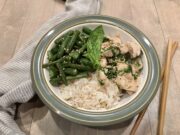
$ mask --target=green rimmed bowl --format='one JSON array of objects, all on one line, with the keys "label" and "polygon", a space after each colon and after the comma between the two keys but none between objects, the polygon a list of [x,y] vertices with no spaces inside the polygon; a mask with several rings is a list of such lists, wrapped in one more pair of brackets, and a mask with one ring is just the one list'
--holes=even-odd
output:
[{"label": "green rimmed bowl", "polygon": [[[130,24],[124,21],[115,18],[104,16],[82,16],[84,17],[73,18],[63,22],[59,24],[53,28],[47,33],[43,36],[39,43],[34,52],[32,63],[32,77],[33,85],[37,94],[46,105],[53,111],[61,116],[70,120],[74,122],[86,125],[95,126],[102,126],[109,125],[125,121],[133,117],[149,104],[155,95],[157,91],[159,85],[160,79],[160,66],[158,57],[156,52],[152,44],[148,38],[140,31],[136,28]],[[122,41],[131,41],[135,42],[141,46],[143,53],[142,59],[144,66],[143,71],[141,77],[142,77],[140,85],[136,93],[131,96],[127,98],[122,100],[118,106],[107,111],[102,111],[79,109],[73,108],[72,106],[63,100],[60,96],[58,92],[61,88],[56,88],[52,86],[49,82],[49,78],[48,74],[46,70],[42,68],[42,64],[47,62],[47,51],[54,46],[54,40],[63,34],[70,30],[75,29],[80,29],[84,26],[87,26],[93,28],[99,25],[103,25],[104,30],[106,35],[111,36],[115,35],[120,34]]]}]

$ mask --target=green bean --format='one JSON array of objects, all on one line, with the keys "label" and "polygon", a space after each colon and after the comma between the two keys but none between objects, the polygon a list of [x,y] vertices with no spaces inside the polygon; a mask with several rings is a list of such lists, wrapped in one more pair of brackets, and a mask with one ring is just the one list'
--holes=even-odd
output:
[{"label": "green bean", "polygon": [[58,74],[58,69],[54,66],[50,66],[49,69],[48,68],[50,78],[53,78],[57,76]]},{"label": "green bean", "polygon": [[83,44],[83,42],[79,40],[75,43],[79,46],[82,46]]},{"label": "green bean", "polygon": [[73,76],[77,75],[78,71],[77,69],[69,68],[65,68],[64,70],[65,74],[72,75]]},{"label": "green bean", "polygon": [[55,44],[61,44],[66,36],[69,35],[70,37],[73,33],[73,31],[71,29],[70,31],[66,33],[60,37],[55,40]]},{"label": "green bean", "polygon": [[63,42],[64,38],[65,37],[60,37],[55,40],[55,44],[61,44]]},{"label": "green bean", "polygon": [[63,56],[64,52],[69,41],[71,37],[68,35],[67,35],[62,43],[62,45],[61,45],[57,54],[57,57],[60,58]]},{"label": "green bean", "polygon": [[73,80],[83,78],[88,77],[88,73],[87,72],[83,72],[81,73],[77,74],[79,75],[73,76],[67,76],[67,80]]},{"label": "green bean", "polygon": [[60,76],[62,80],[65,85],[68,85],[65,74],[64,75],[63,66],[62,68],[61,64],[57,63],[56,65],[59,71],[60,75]]},{"label": "green bean", "polygon": [[78,51],[74,51],[69,54],[69,55],[71,58],[75,60],[78,59],[78,58],[80,54]]},{"label": "green bean", "polygon": [[49,79],[51,80],[49,82],[54,86],[59,86],[60,84],[61,82],[62,84],[61,78],[59,76],[56,78]]},{"label": "green bean", "polygon": [[[82,78],[88,77],[88,73],[87,72],[83,72],[81,73],[77,74],[79,75],[73,76],[67,76],[66,78],[68,81]],[[50,79],[50,83],[54,86],[58,86],[63,83],[61,78],[58,76],[59,77]]]},{"label": "green bean", "polygon": [[80,33],[79,36],[79,40],[83,42],[84,43],[86,43],[88,39],[89,36],[88,35],[84,33]]},{"label": "green bean", "polygon": [[86,71],[91,70],[91,67],[79,64],[66,63],[62,65],[65,67],[74,68],[75,69],[82,70]]},{"label": "green bean", "polygon": [[66,47],[66,52],[68,53],[72,50],[73,46],[74,45],[76,41],[78,36],[80,33],[77,29],[73,34],[71,38]]},{"label": "green bean", "polygon": [[59,48],[59,46],[57,45],[51,49],[51,53],[54,54],[56,54],[58,52]]},{"label": "green bean", "polygon": [[92,31],[91,29],[87,27],[83,27],[82,30],[82,31],[88,35],[90,35]]},{"label": "green bean", "polygon": [[[83,27],[82,30],[82,31],[88,35],[90,35],[93,30],[91,30],[91,29],[87,27]],[[103,42],[105,42],[109,41],[109,38],[108,37],[104,37]]]},{"label": "green bean", "polygon": [[49,61],[53,61],[57,59],[57,54],[54,54],[50,51],[48,51],[47,56],[48,54],[48,59]]},{"label": "green bean", "polygon": [[48,51],[47,54],[48,60],[51,61],[52,61],[54,57],[53,56],[52,52],[50,51]]},{"label": "green bean", "polygon": [[67,56],[65,57],[63,57],[55,61],[43,64],[42,67],[45,68],[49,66],[53,65],[57,63],[60,63],[64,61],[68,61],[71,60],[71,57]]},{"label": "green bean", "polygon": [[79,58],[80,55],[84,52],[87,47],[88,46],[84,45],[78,50],[74,51],[69,54],[69,55],[72,59],[76,59],[75,60]]},{"label": "green bean", "polygon": [[76,49],[80,49],[80,46],[76,45],[74,45],[73,48]]},{"label": "green bean", "polygon": [[79,49],[79,53],[81,54],[82,53],[86,50],[87,46],[86,44],[84,45]]},{"label": "green bean", "polygon": [[80,56],[80,54],[84,52],[87,46],[86,45],[86,44],[82,46],[78,51],[72,52],[69,54],[70,55],[59,59],[55,61],[44,64],[43,65],[42,67],[45,68],[51,65],[62,62],[66,60],[71,60],[72,56],[75,60],[76,59]]},{"label": "green bean", "polygon": [[81,64],[86,65],[92,66],[92,64],[90,60],[86,58],[81,58],[80,61]]}]

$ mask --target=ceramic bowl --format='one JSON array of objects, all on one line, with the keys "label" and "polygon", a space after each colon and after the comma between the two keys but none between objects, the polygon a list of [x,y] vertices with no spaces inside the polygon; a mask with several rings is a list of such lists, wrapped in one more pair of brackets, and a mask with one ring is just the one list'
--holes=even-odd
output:
[{"label": "ceramic bowl", "polygon": [[[160,75],[160,66],[158,57],[156,52],[152,44],[148,38],[139,30],[130,24],[122,20],[110,17],[104,16],[82,16],[84,17],[73,18],[63,22],[57,25],[44,35],[38,44],[34,52],[32,63],[32,77],[33,85],[37,94],[46,105],[53,111],[61,116],[74,122],[86,125],[95,126],[102,126],[109,125],[125,121],[133,117],[137,114],[150,103],[157,91],[159,85]],[[132,41],[137,43],[142,49],[143,54],[142,59],[144,67],[141,76],[141,80],[140,85],[136,93],[126,98],[121,99],[119,105],[111,109],[106,111],[88,110],[79,108],[79,109],[73,107],[61,98],[60,92],[60,87],[53,87],[49,82],[49,76],[47,70],[42,68],[42,64],[47,62],[47,51],[54,46],[54,40],[70,30],[76,29],[80,30],[83,26],[87,26],[91,28],[97,27],[99,25],[103,25],[105,35],[110,36],[120,35],[122,41]]]}]

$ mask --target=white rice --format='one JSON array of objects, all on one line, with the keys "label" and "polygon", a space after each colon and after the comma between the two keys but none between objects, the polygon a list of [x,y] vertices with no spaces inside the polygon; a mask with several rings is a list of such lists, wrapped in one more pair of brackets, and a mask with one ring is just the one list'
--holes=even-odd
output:
[{"label": "white rice", "polygon": [[71,105],[74,107],[78,108],[92,110],[105,110],[113,108],[117,105],[118,105],[120,98],[120,92],[116,84],[115,85],[112,81],[108,81],[105,86],[101,86],[98,81],[97,76],[96,74],[92,74],[92,76],[88,78],[84,78],[76,80],[68,85],[69,86],[61,85],[60,90],[60,96]]}]

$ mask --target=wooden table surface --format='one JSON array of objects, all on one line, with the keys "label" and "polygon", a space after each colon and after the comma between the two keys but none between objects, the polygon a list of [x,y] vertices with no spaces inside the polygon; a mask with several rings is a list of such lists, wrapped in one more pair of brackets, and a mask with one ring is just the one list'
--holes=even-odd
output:
[{"label": "wooden table surface", "polygon": [[[112,16],[125,20],[134,25],[146,34],[154,44],[162,64],[164,60],[166,44],[169,37],[178,41],[180,41],[180,0],[103,0],[101,14]],[[36,30],[47,20],[56,14],[64,11],[64,3],[60,0],[0,0],[0,65],[2,65],[8,61],[23,44],[27,40],[31,37]],[[50,112],[40,101],[36,96],[30,102],[21,105],[18,109],[18,115],[16,120],[22,130],[28,134],[35,135],[107,135],[128,135],[134,121],[129,124],[125,123],[103,128],[93,128],[79,125],[66,120]],[[180,47],[176,52],[171,70],[169,90],[165,123],[164,130],[165,135],[180,135]],[[159,91],[150,105],[137,132],[137,135],[155,135],[157,128],[158,111]]]}]

